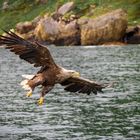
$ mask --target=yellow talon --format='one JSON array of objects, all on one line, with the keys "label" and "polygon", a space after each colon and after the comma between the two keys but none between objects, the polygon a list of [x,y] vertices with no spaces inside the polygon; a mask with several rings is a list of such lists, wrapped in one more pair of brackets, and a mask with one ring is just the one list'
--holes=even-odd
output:
[{"label": "yellow talon", "polygon": [[44,99],[45,98],[41,97],[40,98],[38,101],[38,105],[42,105],[44,103]]},{"label": "yellow talon", "polygon": [[26,97],[31,97],[32,96],[32,92],[27,92]]}]

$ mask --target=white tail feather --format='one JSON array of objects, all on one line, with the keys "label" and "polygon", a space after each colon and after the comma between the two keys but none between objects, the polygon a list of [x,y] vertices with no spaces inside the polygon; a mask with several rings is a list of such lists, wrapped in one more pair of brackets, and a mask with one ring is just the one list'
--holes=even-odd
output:
[{"label": "white tail feather", "polygon": [[23,78],[27,78],[25,80],[21,81],[20,85],[21,85],[23,89],[27,90],[31,90],[31,87],[27,84],[29,80],[33,78],[35,76],[33,75],[22,75]]},{"label": "white tail feather", "polygon": [[36,75],[28,75],[24,74],[23,76],[22,74],[22,77],[27,79],[31,79]]},{"label": "white tail feather", "polygon": [[26,84],[27,85],[22,86],[22,88],[26,90],[30,90],[31,92],[31,87],[30,86]]},{"label": "white tail feather", "polygon": [[31,89],[27,83],[28,83],[28,80],[26,79],[22,81],[21,81],[20,85],[21,85],[23,89],[27,90],[31,90]]},{"label": "white tail feather", "polygon": [[22,81],[21,81],[20,85],[23,86],[27,84],[28,82],[28,80],[26,79]]}]

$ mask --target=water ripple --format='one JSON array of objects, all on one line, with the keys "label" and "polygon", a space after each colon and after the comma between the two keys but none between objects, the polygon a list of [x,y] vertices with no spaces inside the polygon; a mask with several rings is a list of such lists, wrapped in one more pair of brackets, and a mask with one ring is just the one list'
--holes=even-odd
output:
[{"label": "water ripple", "polygon": [[27,63],[21,60],[16,56],[4,49],[0,49],[0,100],[1,98],[0,107],[0,139],[9,140],[17,139],[26,140],[33,140],[31,139],[40,140],[44,139],[55,140],[53,139],[62,140],[73,140],[102,139],[100,140],[109,139],[134,139],[138,140],[140,136],[140,126],[139,128],[140,120],[140,78],[139,74],[140,70],[140,51],[139,46],[109,47],[86,46],[84,47],[71,47],[67,48],[61,47],[57,48],[53,47],[49,47],[54,57],[56,62],[70,69],[75,69],[81,72],[82,76],[102,82],[116,82],[112,88],[105,89],[104,92],[97,95],[93,95],[88,96],[83,94],[65,92],[61,86],[57,85],[50,93],[46,95],[45,104],[41,107],[36,105],[36,102],[39,97],[39,93],[40,89],[37,89],[32,98],[26,98],[24,92],[18,84],[22,79],[20,75],[36,73],[37,70]]}]

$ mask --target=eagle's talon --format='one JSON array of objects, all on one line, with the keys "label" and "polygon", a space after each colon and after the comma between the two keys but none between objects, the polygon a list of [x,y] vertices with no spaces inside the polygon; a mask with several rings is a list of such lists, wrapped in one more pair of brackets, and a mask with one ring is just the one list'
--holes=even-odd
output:
[{"label": "eagle's talon", "polygon": [[32,96],[32,92],[27,92],[26,97],[31,97]]},{"label": "eagle's talon", "polygon": [[44,99],[45,98],[41,97],[40,98],[38,101],[38,105],[42,105],[44,103]]}]

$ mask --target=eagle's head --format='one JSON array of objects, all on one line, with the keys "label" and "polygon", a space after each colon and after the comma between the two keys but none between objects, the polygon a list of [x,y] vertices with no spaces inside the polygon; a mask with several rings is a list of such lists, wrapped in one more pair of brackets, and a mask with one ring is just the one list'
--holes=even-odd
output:
[{"label": "eagle's head", "polygon": [[80,77],[80,73],[73,70],[69,70],[61,67],[61,70],[59,75],[58,76],[59,80],[60,78],[62,82],[63,81],[71,77]]},{"label": "eagle's head", "polygon": [[71,77],[80,77],[80,73],[76,71],[72,70],[69,70],[68,72],[70,76],[71,74]]}]

